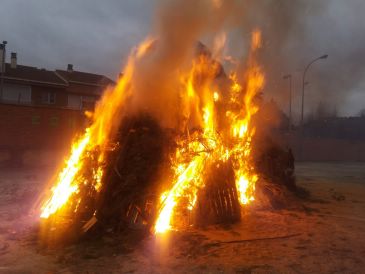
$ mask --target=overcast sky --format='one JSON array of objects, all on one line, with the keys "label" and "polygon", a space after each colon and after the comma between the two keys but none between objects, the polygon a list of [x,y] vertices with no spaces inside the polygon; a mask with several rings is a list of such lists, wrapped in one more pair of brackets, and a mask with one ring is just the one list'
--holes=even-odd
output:
[{"label": "overcast sky", "polygon": [[153,0],[102,0],[1,0],[0,7],[0,39],[8,41],[7,51],[9,56],[11,51],[18,52],[18,63],[51,69],[58,68],[66,68],[68,63],[73,63],[75,69],[105,74],[114,79],[121,68],[130,49],[140,41],[148,33],[153,9]]},{"label": "overcast sky", "polygon": [[[306,111],[312,111],[320,100],[329,100],[329,108],[336,108],[343,115],[357,114],[365,105],[365,73],[365,0],[254,0],[259,9],[250,13],[251,6],[247,6],[247,14],[264,14],[268,30],[277,23],[281,29],[274,29],[267,39],[267,47],[272,49],[271,56],[267,62],[269,78],[267,89],[278,90],[271,95],[277,97],[283,107],[285,106],[284,92],[286,87],[280,76],[290,71],[294,77],[294,110],[300,103],[300,86],[302,71],[308,61],[322,54],[329,54],[329,59],[315,65],[308,75],[308,100],[311,104]],[[130,49],[145,37],[151,29],[155,0],[0,0],[0,40],[8,40],[7,53],[14,51],[18,53],[18,63],[50,69],[65,69],[68,63],[72,63],[77,70],[104,74],[115,79],[122,68]],[[275,12],[275,6],[285,6],[284,12],[289,12],[292,16]],[[285,15],[288,21],[278,20]],[[274,42],[276,36],[282,40]]]}]

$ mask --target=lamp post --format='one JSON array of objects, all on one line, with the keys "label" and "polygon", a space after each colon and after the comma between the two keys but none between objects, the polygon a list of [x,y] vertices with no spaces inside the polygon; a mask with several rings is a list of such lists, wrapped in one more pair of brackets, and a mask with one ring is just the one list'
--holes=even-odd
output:
[{"label": "lamp post", "polygon": [[1,64],[1,71],[0,88],[0,101],[4,100],[3,99],[3,91],[4,81],[5,67],[6,49],[6,47],[7,41],[3,41],[1,45],[0,43],[0,48],[2,53]]},{"label": "lamp post", "polygon": [[302,98],[301,115],[301,126],[303,126],[304,118],[304,97],[305,83],[305,77],[307,72],[311,65],[317,61],[322,59],[326,59],[328,56],[329,55],[325,54],[311,61],[306,67],[303,74],[302,91]]},{"label": "lamp post", "polygon": [[289,114],[288,112],[289,116],[289,125],[288,123],[289,130],[291,129],[292,119],[292,75],[290,74],[286,74],[288,75],[284,75],[283,78],[285,80],[289,79]]}]

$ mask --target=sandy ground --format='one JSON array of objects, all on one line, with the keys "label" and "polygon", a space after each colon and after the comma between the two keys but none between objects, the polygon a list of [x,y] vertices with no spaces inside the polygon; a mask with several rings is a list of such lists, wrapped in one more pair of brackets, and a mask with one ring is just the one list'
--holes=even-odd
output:
[{"label": "sandy ground", "polygon": [[183,232],[175,232],[162,238],[149,237],[137,243],[129,236],[121,235],[120,241],[107,235],[97,241],[91,241],[61,249],[45,250],[39,247],[33,227],[38,222],[37,218],[29,213],[32,203],[49,179],[53,170],[0,170],[0,273],[365,273],[365,163],[299,163],[296,170],[298,184],[311,191],[311,199],[302,202],[302,205],[293,209],[270,211],[249,210],[243,218],[242,222],[231,226],[212,226],[203,230],[194,230]]}]

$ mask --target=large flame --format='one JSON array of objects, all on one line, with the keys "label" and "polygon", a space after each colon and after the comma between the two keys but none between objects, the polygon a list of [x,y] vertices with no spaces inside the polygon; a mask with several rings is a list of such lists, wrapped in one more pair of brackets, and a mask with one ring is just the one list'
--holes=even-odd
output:
[{"label": "large flame", "polygon": [[[65,163],[65,167],[59,174],[55,185],[51,191],[50,198],[43,203],[41,210],[41,218],[47,218],[54,214],[64,207],[74,193],[77,193],[81,184],[91,183],[95,190],[98,192],[102,183],[104,152],[109,140],[118,128],[118,117],[121,118],[124,103],[132,91],[131,84],[136,61],[144,56],[153,41],[151,39],[147,39],[132,53],[129,59],[123,75],[114,89],[110,89],[106,90],[101,100],[97,105],[95,111],[92,115],[92,125],[86,129],[85,132],[72,146],[71,154]],[[98,149],[96,150],[100,151],[97,159],[98,163],[93,171],[94,177],[92,182],[86,182],[80,173],[82,171],[89,152]]]},{"label": "large flame", "polygon": [[[201,129],[188,134],[187,137],[177,140],[178,146],[173,158],[174,179],[171,188],[161,195],[158,215],[154,227],[155,233],[162,233],[170,229],[174,229],[174,215],[182,203],[188,210],[192,210],[197,200],[198,191],[205,186],[206,166],[217,161],[232,161],[239,199],[242,206],[254,200],[255,184],[258,178],[251,162],[251,141],[255,131],[251,123],[252,117],[258,110],[254,100],[264,84],[264,77],[253,57],[255,52],[261,45],[261,35],[259,31],[254,31],[252,38],[251,53],[245,75],[239,75],[236,71],[230,74],[231,87],[227,95],[214,83],[221,66],[209,56],[202,54],[195,59],[190,70],[186,72],[181,72],[179,78],[181,87],[182,116],[186,119],[182,127],[189,133],[190,123]],[[101,188],[106,147],[117,129],[125,108],[125,101],[133,94],[133,77],[136,61],[146,55],[154,40],[148,39],[133,52],[125,69],[124,74],[114,89],[106,91],[92,116],[92,122],[85,132],[73,145],[72,150],[63,170],[59,174],[55,185],[52,189],[49,198],[43,203],[41,217],[46,219],[62,210],[66,204],[70,201],[73,194],[77,194],[82,184],[91,184],[97,193]],[[97,149],[99,152],[97,158],[98,163],[93,171],[94,180],[86,182],[81,175],[89,152]],[[219,132],[217,105],[225,100],[225,120],[224,133]],[[217,42],[218,51],[221,51],[225,38],[224,34]]]},{"label": "large flame", "polygon": [[53,190],[53,194],[43,207],[41,215],[42,218],[47,218],[65,204],[69,198],[74,192],[78,191],[78,186],[75,182],[74,179],[79,169],[80,160],[83,153],[90,140],[90,135],[88,129],[84,136],[77,142],[73,146],[71,156],[67,162],[65,167],[59,175],[58,179],[59,183],[55,186]]},{"label": "large flame", "polygon": [[[194,206],[197,199],[197,193],[199,189],[204,187],[204,169],[208,160],[215,161],[232,159],[239,199],[241,204],[245,205],[254,200],[255,184],[258,178],[250,162],[251,142],[255,130],[250,124],[252,116],[257,112],[258,108],[253,102],[255,97],[262,88],[264,83],[264,77],[260,68],[256,63],[253,57],[254,52],[261,46],[261,31],[254,31],[252,36],[251,55],[245,77],[245,87],[240,86],[235,73],[231,74],[232,85],[230,91],[230,101],[234,107],[225,112],[230,125],[230,141],[228,145],[216,131],[215,104],[219,99],[219,93],[213,89],[214,73],[217,69],[214,63],[208,62],[194,63],[186,87],[188,98],[195,103],[201,103],[202,125],[203,133],[197,138],[190,141],[187,145],[191,159],[187,164],[184,155],[185,146],[177,151],[175,159],[175,181],[171,190],[161,196],[161,210],[155,225],[155,232],[160,234],[172,228],[174,209],[182,199],[188,199],[187,207],[190,211]],[[196,85],[191,79],[205,77],[208,71],[208,77]],[[203,94],[202,98],[198,98],[197,94]],[[196,89],[203,89],[199,93]]]}]

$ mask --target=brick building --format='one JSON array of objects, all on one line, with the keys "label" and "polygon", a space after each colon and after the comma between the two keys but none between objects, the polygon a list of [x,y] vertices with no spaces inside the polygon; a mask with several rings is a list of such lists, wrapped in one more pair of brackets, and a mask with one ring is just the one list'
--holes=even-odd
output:
[{"label": "brick building", "polygon": [[52,71],[28,66],[18,65],[16,53],[11,53],[11,63],[5,63],[5,71],[3,75],[3,86],[1,89],[0,99],[2,103],[18,104],[25,105],[59,107],[78,110],[92,108],[104,89],[109,85],[113,85],[115,83],[105,76],[77,71],[73,71],[73,67],[70,63],[66,70],[60,70]]},{"label": "brick building", "polygon": [[3,82],[0,95],[0,165],[20,165],[35,161],[34,165],[54,164],[57,159],[68,151],[72,139],[84,128],[86,123],[84,111],[92,109],[104,90],[115,83],[106,76],[72,70],[72,65],[68,65],[67,70],[57,70],[53,71],[29,66],[18,65],[16,53],[11,53],[11,62],[5,64],[5,71],[1,76]]}]

